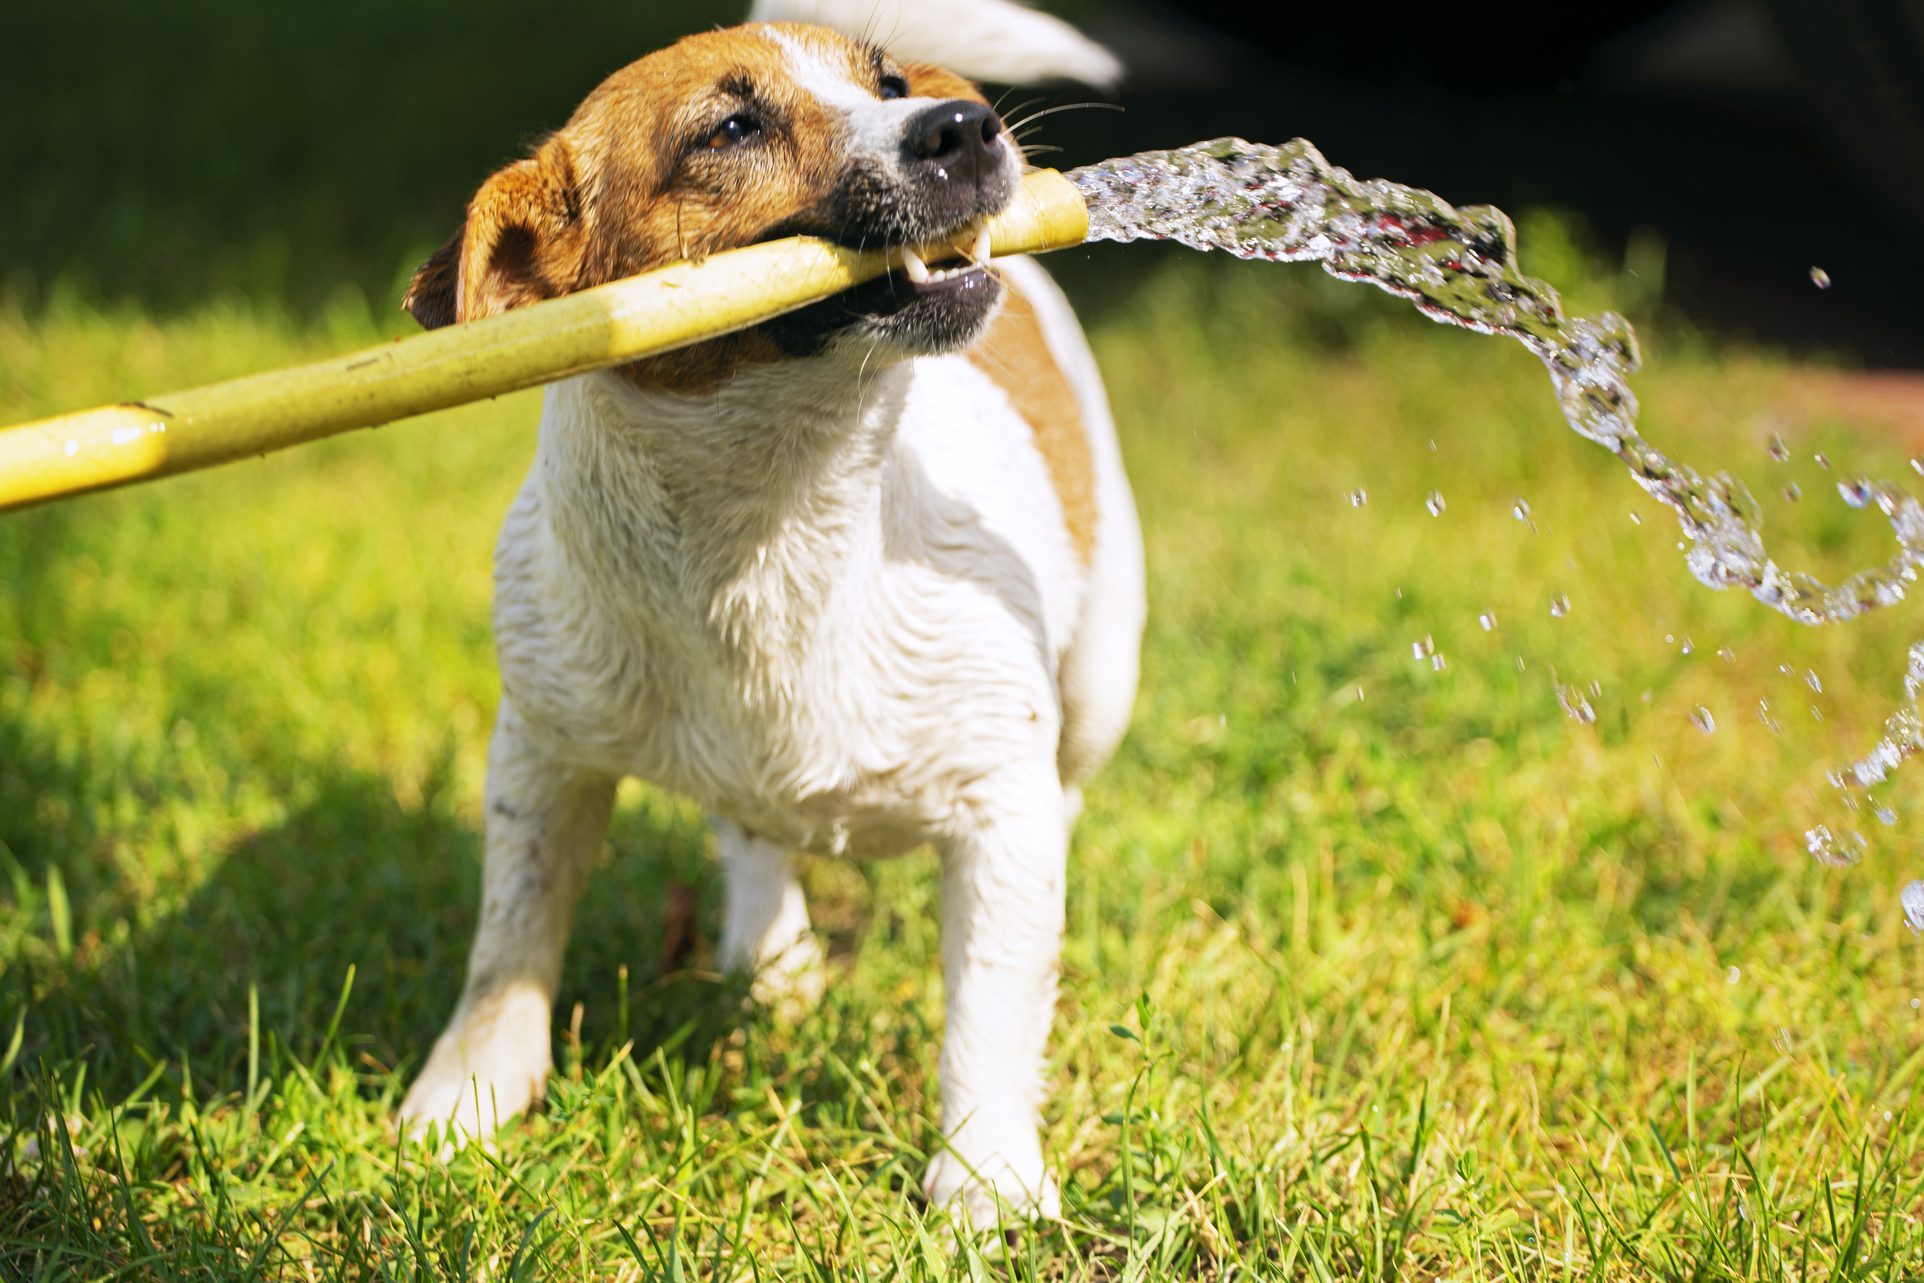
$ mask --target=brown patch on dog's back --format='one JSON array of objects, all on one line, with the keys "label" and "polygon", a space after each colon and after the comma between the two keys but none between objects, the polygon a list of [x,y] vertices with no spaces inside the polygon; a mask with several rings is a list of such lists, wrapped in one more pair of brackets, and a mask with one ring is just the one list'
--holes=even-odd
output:
[{"label": "brown patch on dog's back", "polygon": [[1074,388],[1049,349],[1039,320],[1030,301],[1005,280],[1005,303],[981,340],[967,351],[967,359],[999,386],[1031,429],[1061,506],[1071,543],[1085,567],[1092,561],[1098,512],[1092,454],[1081,407]]}]

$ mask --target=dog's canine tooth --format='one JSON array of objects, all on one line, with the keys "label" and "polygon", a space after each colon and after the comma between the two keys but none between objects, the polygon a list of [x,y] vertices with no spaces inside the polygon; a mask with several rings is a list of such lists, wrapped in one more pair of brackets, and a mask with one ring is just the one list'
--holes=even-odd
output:
[{"label": "dog's canine tooth", "polygon": [[969,256],[977,266],[985,266],[992,260],[992,247],[988,225],[985,223],[979,226]]},{"label": "dog's canine tooth", "polygon": [[928,283],[931,278],[929,268],[921,256],[912,247],[904,246],[902,250],[902,263],[905,273],[912,283],[919,285]]}]

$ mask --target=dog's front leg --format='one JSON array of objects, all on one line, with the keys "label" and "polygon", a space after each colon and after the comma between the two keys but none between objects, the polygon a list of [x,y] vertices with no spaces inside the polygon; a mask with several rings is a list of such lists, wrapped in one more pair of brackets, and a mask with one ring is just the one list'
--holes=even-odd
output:
[{"label": "dog's front leg", "polygon": [[606,832],[617,780],[559,763],[530,742],[505,696],[491,744],[486,789],[486,848],[481,909],[464,989],[454,1014],[400,1108],[402,1123],[417,1135],[436,1123],[468,1137],[484,1137],[535,1102],[551,1066],[550,1021],[566,937],[589,859]]},{"label": "dog's front leg", "polygon": [[947,1029],[940,1063],[942,1124],[946,1147],[933,1161],[924,1182],[930,1200],[963,1213],[978,1230],[998,1225],[998,1198],[1018,1216],[1058,1214],[1059,1192],[1044,1168],[1038,1133],[1043,1058],[1052,1017],[1065,908],[1066,821],[1063,795],[1051,761],[999,781],[943,850],[942,943],[947,1000]]}]

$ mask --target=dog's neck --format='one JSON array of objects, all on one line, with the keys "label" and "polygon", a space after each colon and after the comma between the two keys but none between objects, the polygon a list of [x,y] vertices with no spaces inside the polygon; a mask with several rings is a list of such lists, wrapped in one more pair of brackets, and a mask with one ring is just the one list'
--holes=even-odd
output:
[{"label": "dog's neck", "polygon": [[882,557],[885,477],[903,399],[914,373],[911,361],[862,370],[834,356],[749,370],[709,396],[688,397],[646,392],[617,374],[590,374],[556,385],[549,394],[535,466],[545,517],[563,554],[596,581],[596,596],[632,604],[650,618],[704,631],[761,677],[780,683],[785,657],[814,640],[835,595],[854,590]]}]

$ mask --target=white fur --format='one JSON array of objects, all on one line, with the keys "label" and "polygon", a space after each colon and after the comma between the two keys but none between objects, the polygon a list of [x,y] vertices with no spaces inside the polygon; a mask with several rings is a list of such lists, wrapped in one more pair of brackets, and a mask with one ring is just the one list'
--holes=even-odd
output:
[{"label": "white fur", "polygon": [[620,777],[637,776],[693,797],[715,817],[727,887],[723,960],[756,973],[756,996],[780,1006],[819,996],[824,967],[791,862],[795,853],[881,857],[932,842],[943,856],[942,940],[949,1020],[940,1065],[944,1147],[927,1174],[930,1197],[990,1226],[998,1200],[1052,1214],[1057,1200],[1038,1145],[1039,1101],[1063,918],[1065,862],[1081,784],[1120,738],[1134,695],[1143,608],[1141,539],[1097,372],[1065,301],[1037,266],[1015,259],[999,266],[1033,303],[1051,351],[1076,388],[1096,467],[1100,510],[1093,558],[1079,558],[1034,434],[998,385],[960,354],[874,361],[860,349],[745,369],[708,396],[647,393],[612,372],[575,376],[547,390],[534,465],[505,522],[496,551],[495,628],[505,692],[490,754],[484,899],[464,994],[401,1110],[417,1131],[437,1121],[474,1137],[534,1103],[549,1066],[549,1020],[570,915]]},{"label": "white fur", "polygon": [[840,110],[844,119],[846,148],[850,154],[888,165],[902,148],[902,133],[911,120],[938,100],[925,97],[906,97],[888,100],[879,99],[870,87],[852,84],[845,71],[832,67],[817,49],[778,30],[770,36],[783,50],[786,67],[797,86],[825,105]]},{"label": "white fur", "polygon": [[1072,80],[1109,89],[1121,79],[1123,67],[1114,55],[1062,20],[1008,0],[754,0],[749,20],[815,23],[878,42],[900,59],[936,63],[968,77],[1003,84],[1032,84],[1055,80]]}]

